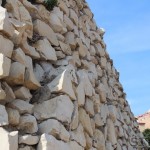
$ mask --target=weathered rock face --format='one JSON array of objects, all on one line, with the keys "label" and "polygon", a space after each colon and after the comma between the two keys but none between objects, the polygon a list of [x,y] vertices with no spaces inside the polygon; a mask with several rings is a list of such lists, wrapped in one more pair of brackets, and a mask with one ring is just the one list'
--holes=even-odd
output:
[{"label": "weathered rock face", "polygon": [[[0,150],[93,150],[140,150],[140,144],[143,142],[139,140],[133,146],[130,140],[132,136],[138,139],[144,138],[138,129],[138,125],[134,117],[126,100],[123,88],[119,81],[119,74],[113,65],[112,61],[107,53],[106,46],[103,40],[104,30],[96,26],[93,16],[85,0],[59,0],[58,5],[50,12],[42,4],[44,0],[38,0],[33,4],[26,0],[6,0],[5,8],[0,6]],[[148,144],[144,141],[143,146]],[[0,0],[0,4],[3,2]],[[145,150],[148,148],[144,147]]]}]

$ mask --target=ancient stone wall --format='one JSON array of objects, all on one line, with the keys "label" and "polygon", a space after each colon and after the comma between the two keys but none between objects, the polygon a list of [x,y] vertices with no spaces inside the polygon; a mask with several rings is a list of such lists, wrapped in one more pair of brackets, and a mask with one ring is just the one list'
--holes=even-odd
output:
[{"label": "ancient stone wall", "polygon": [[[36,0],[36,4],[32,4],[26,0],[7,0],[5,7],[0,7],[0,150],[93,150],[134,150],[138,149],[139,139],[137,144],[131,142],[130,137],[143,138],[138,129],[138,125],[131,111],[125,96],[122,86],[119,81],[119,74],[113,66],[113,62],[110,58],[106,50],[106,46],[103,40],[104,30],[97,27],[87,3],[83,0],[59,0],[59,5],[50,12],[40,3],[44,0]],[[135,144],[135,149],[131,144]]]}]

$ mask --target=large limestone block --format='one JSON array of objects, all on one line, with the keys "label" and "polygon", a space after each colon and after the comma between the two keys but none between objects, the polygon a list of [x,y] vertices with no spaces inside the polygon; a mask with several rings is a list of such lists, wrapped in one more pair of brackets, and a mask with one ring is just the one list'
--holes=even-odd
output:
[{"label": "large limestone block", "polygon": [[0,126],[4,126],[9,124],[8,120],[8,116],[7,112],[5,108],[5,106],[1,105],[0,106]]},{"label": "large limestone block", "polygon": [[95,94],[95,92],[94,88],[93,88],[88,76],[87,72],[84,70],[79,70],[77,73],[80,80],[80,84],[82,81],[84,85],[83,84],[85,94],[86,96],[90,96],[90,97]]},{"label": "large limestone block", "polygon": [[22,64],[18,62],[13,62],[11,65],[9,75],[6,80],[7,80],[8,83],[12,85],[20,85],[24,84],[24,80],[25,66]]},{"label": "large limestone block", "polygon": [[64,16],[64,23],[65,23],[68,30],[68,31],[72,31],[74,29],[74,25],[70,18],[65,15]]},{"label": "large limestone block", "polygon": [[25,73],[25,84],[24,82],[25,87],[27,87],[29,89],[34,90],[38,89],[41,85],[40,84],[36,78],[33,71],[33,65],[31,57],[27,56],[26,57],[26,68],[27,66]]},{"label": "large limestone block", "polygon": [[34,109],[34,115],[38,120],[42,120],[50,118],[54,118],[58,120],[66,123],[70,123],[71,121],[71,119],[73,111],[73,104],[68,96],[64,95],[60,95],[62,96],[59,96],[44,102],[40,104],[35,104]]},{"label": "large limestone block", "polygon": [[56,61],[57,59],[55,50],[51,45],[47,39],[42,39],[44,40],[40,40],[35,44],[34,45],[34,46],[39,53],[41,57],[41,59],[48,60]]},{"label": "large limestone block", "polygon": [[37,150],[71,150],[70,146],[68,146],[70,145],[61,141],[56,140],[53,136],[46,134],[42,134],[38,145],[37,148]]},{"label": "large limestone block", "polygon": [[47,38],[50,42],[52,45],[57,46],[59,45],[56,35],[49,25],[48,25],[40,20],[36,20],[34,23],[34,31],[37,32],[42,36],[48,37]]},{"label": "large limestone block", "polygon": [[71,73],[72,73],[70,69],[65,69],[60,75],[55,78],[52,82],[48,84],[48,86],[51,92],[56,93],[61,93],[61,92],[66,94],[70,96],[71,99],[75,100],[76,98],[72,85]]},{"label": "large limestone block", "polygon": [[36,145],[38,143],[39,139],[39,137],[37,136],[33,136],[29,134],[25,134],[27,135],[20,136],[19,139],[19,144],[23,144],[32,145]]},{"label": "large limestone block", "polygon": [[63,51],[63,53],[67,55],[71,55],[72,53],[70,46],[66,44],[63,42],[59,41],[60,46],[62,51]]},{"label": "large limestone block", "polygon": [[0,7],[0,16],[1,20],[0,25],[0,31],[7,35],[7,36],[12,37],[14,33],[14,28],[10,22],[8,16],[7,10],[1,6]]},{"label": "large limestone block", "polygon": [[58,32],[58,33],[62,31],[63,31],[63,26],[60,19],[59,18],[53,11],[52,13],[50,13],[49,21],[51,28],[55,31],[53,32]]},{"label": "large limestone block", "polygon": [[8,104],[9,107],[14,109],[18,110],[20,114],[22,114],[27,113],[32,114],[33,110],[33,105],[29,104],[29,103],[22,100],[17,99]]},{"label": "large limestone block", "polygon": [[14,93],[17,99],[28,100],[32,98],[32,96],[29,90],[30,89],[26,89],[28,88],[21,86],[23,87],[19,87],[14,90]]},{"label": "large limestone block", "polygon": [[14,131],[9,133],[9,131],[8,133],[5,129],[1,128],[0,129],[0,144],[1,150],[18,150],[18,131]]},{"label": "large limestone block", "polygon": [[0,53],[4,54],[6,57],[11,58],[13,50],[14,45],[13,42],[5,38],[1,35],[0,36]]},{"label": "large limestone block", "polygon": [[83,126],[80,124],[79,124],[78,128],[75,130],[71,132],[71,140],[75,141],[81,145],[83,147],[87,146],[86,145],[86,139],[85,138]]},{"label": "large limestone block", "polygon": [[11,64],[11,60],[8,58],[3,55],[5,54],[0,53],[0,79],[7,77],[9,74]]},{"label": "large limestone block", "polygon": [[68,45],[69,43],[69,46],[72,48],[70,49],[75,49],[76,47],[76,45],[75,36],[73,32],[67,32],[65,35],[65,41]]},{"label": "large limestone block", "polygon": [[79,119],[86,132],[91,136],[93,136],[93,132],[91,124],[90,117],[89,116],[83,108],[80,108],[79,111]]},{"label": "large limestone block", "polygon": [[74,10],[72,9],[70,9],[70,19],[74,22],[77,27],[78,25],[78,17]]},{"label": "large limestone block", "polygon": [[33,58],[34,59],[39,59],[40,57],[39,53],[35,50],[35,48],[29,45],[27,41],[28,41],[27,36],[26,32],[25,34],[24,32],[23,37],[21,44],[21,47],[24,53],[29,56]]},{"label": "large limestone block", "polygon": [[26,133],[34,133],[38,131],[38,129],[37,122],[35,117],[29,114],[26,114],[20,117],[20,119],[19,128]]},{"label": "large limestone block", "polygon": [[22,64],[25,65],[25,54],[21,48],[18,48],[14,50],[12,56],[12,58],[13,60]]},{"label": "large limestone block", "polygon": [[54,119],[50,119],[46,121],[45,121],[40,124],[39,124],[38,128],[39,126],[39,132],[42,134],[46,133],[54,136],[55,137],[64,141],[67,142],[69,141],[70,135],[69,133],[61,123]]},{"label": "large limestone block", "polygon": [[8,116],[9,124],[13,126],[17,126],[19,123],[20,115],[18,110],[10,108],[6,108],[6,110],[8,114]]},{"label": "large limestone block", "polygon": [[115,127],[112,120],[110,119],[108,119],[107,122],[107,137],[110,142],[111,142],[112,146],[118,145],[117,144],[117,139],[115,129]]},{"label": "large limestone block", "polygon": [[96,150],[105,150],[105,141],[104,136],[102,132],[100,130],[96,129],[94,133],[94,144],[93,142],[94,146],[98,149]]}]

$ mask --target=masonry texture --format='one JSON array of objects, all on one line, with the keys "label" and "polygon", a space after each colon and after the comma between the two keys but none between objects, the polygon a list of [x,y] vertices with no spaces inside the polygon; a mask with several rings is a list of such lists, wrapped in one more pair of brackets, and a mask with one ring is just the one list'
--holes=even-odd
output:
[{"label": "masonry texture", "polygon": [[[42,3],[44,0],[36,0],[36,3],[32,4],[26,0],[6,0],[5,8],[0,6],[0,150],[143,150],[141,146],[147,145],[142,135],[138,129],[138,125],[131,111],[125,96],[122,86],[119,81],[119,74],[113,66],[113,62],[110,58],[106,50],[106,46],[103,40],[104,30],[97,27],[87,3],[83,0],[58,0],[58,6],[49,12]],[[0,0],[0,4],[3,2]]]}]

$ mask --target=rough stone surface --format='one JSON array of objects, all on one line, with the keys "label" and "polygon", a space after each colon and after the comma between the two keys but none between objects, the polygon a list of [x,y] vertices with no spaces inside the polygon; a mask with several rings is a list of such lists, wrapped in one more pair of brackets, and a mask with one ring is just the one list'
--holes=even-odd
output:
[{"label": "rough stone surface", "polygon": [[73,111],[73,104],[68,96],[62,95],[60,96],[59,96],[44,102],[40,104],[35,104],[34,110],[34,114],[35,116],[38,120],[42,120],[50,118],[55,118],[63,122],[69,123],[71,122],[71,118]]},{"label": "rough stone surface", "polygon": [[[45,0],[18,0],[5,0],[7,1],[5,6],[0,6],[0,150],[94,150],[142,150],[138,147],[143,146],[144,150],[148,150],[148,145],[138,128],[138,124],[134,116],[126,99],[126,94],[119,80],[119,73],[115,68],[111,59],[107,51],[107,47],[104,41],[104,37],[105,29],[97,27],[93,14],[85,0],[58,0],[58,4],[52,10],[48,10],[45,6]],[[134,137],[139,140],[134,148],[129,141],[130,137]],[[0,0],[0,4],[5,1]]]}]

